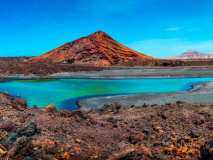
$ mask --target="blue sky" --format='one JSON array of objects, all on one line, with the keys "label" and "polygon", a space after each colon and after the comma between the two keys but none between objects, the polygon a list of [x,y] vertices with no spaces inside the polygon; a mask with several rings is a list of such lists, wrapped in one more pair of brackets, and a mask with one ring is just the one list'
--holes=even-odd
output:
[{"label": "blue sky", "polygon": [[101,30],[107,33],[119,42],[131,48],[148,55],[160,58],[163,57],[178,55],[190,49],[205,53],[213,53],[213,1],[209,0],[120,0],[80,0],[76,1],[70,0],[0,0],[0,56],[36,56],[42,54],[63,44],[93,33],[99,30]]}]

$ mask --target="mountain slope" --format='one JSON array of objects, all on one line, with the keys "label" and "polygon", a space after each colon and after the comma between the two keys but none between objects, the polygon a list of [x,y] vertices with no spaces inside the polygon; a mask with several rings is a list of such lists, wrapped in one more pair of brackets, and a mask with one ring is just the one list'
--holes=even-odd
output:
[{"label": "mountain slope", "polygon": [[213,54],[212,53],[210,54],[206,54],[198,52],[194,50],[188,50],[188,51],[180,55],[171,57],[167,57],[164,59],[206,59],[213,58]]},{"label": "mountain slope", "polygon": [[156,59],[154,58],[146,55],[139,52],[133,50],[119,43],[112,38],[107,34],[101,31],[99,31],[86,37],[83,37],[72,42],[67,43],[53,50],[41,55],[37,57],[34,57],[29,60],[29,62],[67,62],[75,64],[94,65],[103,66],[107,66],[111,65],[116,64],[119,62],[124,62],[138,60],[147,60]]}]

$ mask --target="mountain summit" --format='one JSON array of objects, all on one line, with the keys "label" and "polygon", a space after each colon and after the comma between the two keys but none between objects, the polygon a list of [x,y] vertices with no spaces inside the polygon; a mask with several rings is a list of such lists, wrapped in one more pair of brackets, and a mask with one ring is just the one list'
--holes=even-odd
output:
[{"label": "mountain summit", "polygon": [[213,54],[207,54],[201,53],[197,51],[193,50],[189,50],[184,53],[180,55],[171,57],[167,57],[164,59],[204,59],[213,58]]},{"label": "mountain summit", "polygon": [[99,31],[98,31],[86,37],[83,37],[74,41],[65,44],[55,49],[41,55],[37,57],[34,57],[29,60],[29,62],[66,62],[74,64],[94,65],[101,66],[107,66],[111,65],[116,64],[119,62],[124,62],[138,60],[145,60],[156,59],[154,58],[146,55],[139,52],[133,50],[119,43],[112,38],[107,34],[105,32]]}]

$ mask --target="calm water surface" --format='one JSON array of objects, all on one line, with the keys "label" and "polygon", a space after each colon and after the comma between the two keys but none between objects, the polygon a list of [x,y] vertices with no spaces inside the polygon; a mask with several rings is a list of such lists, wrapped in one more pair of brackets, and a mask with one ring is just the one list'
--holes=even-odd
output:
[{"label": "calm water surface", "polygon": [[165,79],[142,79],[108,80],[80,79],[68,79],[46,80],[17,80],[0,83],[0,91],[7,91],[11,94],[15,96],[19,96],[26,99],[29,106],[33,107],[34,103],[40,107],[44,107],[53,102],[57,107],[57,109],[65,109],[72,110],[77,108],[76,100],[83,99],[89,97],[104,95],[132,94],[139,93],[154,93],[161,92],[182,91],[190,89],[191,85],[202,82],[213,81],[213,77],[209,78],[187,78]]}]

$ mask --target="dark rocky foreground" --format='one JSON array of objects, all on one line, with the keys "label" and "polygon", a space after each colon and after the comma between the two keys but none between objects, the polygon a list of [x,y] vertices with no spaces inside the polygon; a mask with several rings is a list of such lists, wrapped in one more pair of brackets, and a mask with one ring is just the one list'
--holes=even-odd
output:
[{"label": "dark rocky foreground", "polygon": [[213,159],[213,104],[204,104],[200,103],[194,104],[189,104],[179,101],[173,104],[169,103],[160,106],[156,105],[149,107],[145,104],[137,107],[133,106],[131,108],[123,107],[116,103],[104,106],[95,113],[92,109],[87,113],[81,110],[70,111],[64,110],[57,111],[53,104],[43,108],[38,108],[36,105],[32,108],[28,107],[25,99],[14,98],[5,92],[0,94],[0,159],[27,160],[35,159],[49,160],[96,159],[124,160],[131,159],[209,159]]}]

